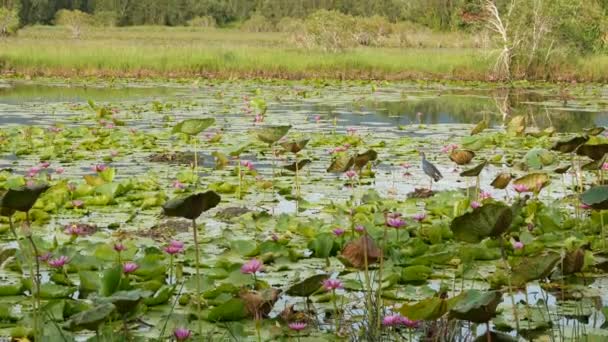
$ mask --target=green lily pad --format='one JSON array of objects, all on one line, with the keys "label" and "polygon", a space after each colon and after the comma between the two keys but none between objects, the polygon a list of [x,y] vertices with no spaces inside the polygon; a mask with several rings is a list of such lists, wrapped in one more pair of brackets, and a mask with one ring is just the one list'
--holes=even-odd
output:
[{"label": "green lily pad", "polygon": [[163,211],[166,216],[175,217],[181,217],[193,220],[199,217],[204,212],[216,206],[220,203],[221,199],[220,195],[213,191],[206,191],[208,192],[195,194],[185,197],[181,197],[167,201],[163,206]]},{"label": "green lily pad", "polygon": [[528,258],[523,258],[517,261],[516,265],[512,266],[512,276],[511,281],[514,286],[522,286],[531,281],[546,278],[555,267],[560,260],[559,254],[555,253],[550,253]]},{"label": "green lily pad", "polygon": [[110,303],[105,303],[107,304],[102,304],[93,308],[74,315],[65,323],[65,327],[69,330],[74,331],[85,329],[95,331],[97,331],[100,325],[106,321],[112,314],[116,308],[114,304]]},{"label": "green lily pad", "polygon": [[0,202],[0,207],[7,208],[13,210],[25,212],[29,211],[33,206],[41,194],[51,187],[47,184],[37,184],[30,186],[24,186],[17,188],[11,188],[5,193]]},{"label": "green lily pad", "polygon": [[354,158],[354,164],[357,169],[362,169],[365,165],[371,161],[375,161],[377,158],[378,154],[375,150],[371,149],[363,153],[359,154],[357,154]]},{"label": "green lily pad", "polygon": [[468,290],[450,311],[450,316],[461,320],[465,320],[476,323],[484,323],[490,321],[496,314],[496,309],[502,298],[502,293],[498,291],[490,291]]},{"label": "green lily pad", "polygon": [[602,210],[608,209],[608,185],[602,185],[600,186],[594,186],[584,192],[581,196],[581,201],[585,204],[591,206],[593,209]]},{"label": "green lily pad", "polygon": [[578,136],[573,138],[556,142],[550,149],[564,153],[570,153],[576,150],[580,146],[587,142],[590,138],[587,136]]},{"label": "green lily pad", "polygon": [[284,126],[270,126],[259,128],[254,131],[259,140],[268,144],[273,144],[278,141],[284,136],[285,136],[291,127],[291,125]]},{"label": "green lily pad", "polygon": [[215,123],[215,118],[205,118],[203,119],[187,119],[179,123],[173,127],[172,133],[182,133],[190,135],[196,135],[200,133]]},{"label": "green lily pad", "polygon": [[344,154],[342,154],[332,161],[331,165],[328,167],[327,172],[332,173],[342,173],[347,171],[353,166],[355,162],[354,158],[348,155]]},{"label": "green lily pad", "polygon": [[302,297],[309,297],[320,289],[323,281],[329,278],[329,274],[318,274],[312,276],[305,279],[300,282],[293,285],[286,290],[286,294],[291,296]]},{"label": "green lily pad", "polygon": [[303,140],[287,142],[281,143],[281,146],[288,152],[296,154],[300,152],[301,150],[305,148],[310,139],[303,139]]},{"label": "green lily pad", "polygon": [[487,161],[483,161],[483,162],[470,169],[464,171],[460,173],[460,176],[463,177],[477,177],[481,172],[487,164]]},{"label": "green lily pad", "polygon": [[207,319],[212,322],[218,322],[237,321],[243,319],[247,317],[247,312],[246,308],[245,303],[242,299],[233,298],[218,306],[210,310],[208,314]]},{"label": "green lily pad", "polygon": [[509,228],[513,219],[512,208],[502,203],[490,203],[477,208],[472,211],[465,214],[454,219],[450,226],[455,238],[459,240],[472,243],[476,243],[488,237],[495,237],[499,236]]}]

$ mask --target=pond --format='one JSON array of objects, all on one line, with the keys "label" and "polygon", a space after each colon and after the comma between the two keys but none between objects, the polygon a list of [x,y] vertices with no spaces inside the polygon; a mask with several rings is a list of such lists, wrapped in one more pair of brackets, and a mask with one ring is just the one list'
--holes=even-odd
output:
[{"label": "pond", "polygon": [[[204,330],[208,339],[261,340],[333,338],[335,332],[350,340],[397,339],[419,340],[444,328],[448,340],[470,340],[486,334],[486,325],[475,319],[471,306],[501,290],[499,305],[488,326],[506,336],[560,340],[605,336],[603,312],[608,300],[603,287],[606,249],[602,210],[581,209],[580,193],[603,183],[602,158],[594,158],[608,141],[600,128],[595,133],[587,129],[608,126],[608,88],[594,85],[530,85],[506,88],[483,84],[352,82],[212,81],[66,81],[49,79],[34,81],[10,80],[0,83],[0,190],[49,182],[50,186],[31,209],[33,236],[41,255],[48,255],[41,268],[42,313],[59,316],[37,329],[57,338],[83,340],[95,336],[95,330],[105,338],[124,333],[149,339],[169,336],[177,326]],[[5,241],[0,251],[2,262],[0,296],[0,335],[18,335],[39,310],[33,310],[31,275],[32,252],[25,237],[15,242],[7,217],[1,217],[0,230]],[[199,245],[194,244],[190,222],[167,214],[168,200],[212,189],[222,200],[198,219]],[[360,249],[367,236],[384,253],[370,261],[369,270],[357,266],[350,251]],[[577,136],[590,152],[578,155],[555,147],[557,141],[567,142]],[[419,151],[439,170],[443,178],[435,183],[422,171]],[[404,314],[417,324],[388,323],[375,330],[376,321],[394,313]],[[292,286],[317,274],[308,303]],[[449,312],[424,316],[445,297],[454,297]],[[264,270],[252,276],[240,268],[253,258],[264,262]],[[336,291],[322,292],[320,274],[340,279]],[[82,312],[106,310],[113,304],[105,317],[83,324]],[[14,218],[21,237],[28,231],[25,214],[15,213]],[[128,312],[117,308],[119,294],[135,299]],[[492,182],[500,174],[513,180],[505,189]],[[175,255],[166,251],[172,240],[185,242]],[[377,294],[382,312],[378,316],[368,308]],[[201,276],[196,277],[197,250],[200,246]],[[491,224],[502,231],[498,235],[485,229]],[[303,162],[294,175],[295,161]],[[201,300],[194,299],[201,285]],[[65,264],[54,266],[63,255]],[[185,134],[196,125],[196,134]]]}]

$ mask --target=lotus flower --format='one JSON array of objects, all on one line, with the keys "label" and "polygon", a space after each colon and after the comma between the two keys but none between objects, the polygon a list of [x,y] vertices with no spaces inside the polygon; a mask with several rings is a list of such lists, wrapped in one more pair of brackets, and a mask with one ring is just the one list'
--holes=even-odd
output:
[{"label": "lotus flower", "polygon": [[97,173],[105,171],[107,168],[108,167],[104,164],[97,164],[92,167],[92,170]]},{"label": "lotus flower", "polygon": [[261,270],[263,266],[262,262],[254,258],[255,259],[252,259],[246,263],[241,267],[241,272],[245,274],[254,274],[254,275]]},{"label": "lotus flower", "polygon": [[513,187],[516,192],[520,193],[524,192],[528,192],[530,191],[528,187],[526,185],[522,184],[514,184]]},{"label": "lotus flower", "polygon": [[472,201],[470,205],[473,209],[477,209],[477,208],[481,207],[481,203],[480,203],[476,201]]},{"label": "lotus flower", "polygon": [[418,213],[413,216],[413,219],[419,222],[423,221],[426,217],[426,214],[424,213]]},{"label": "lotus flower", "polygon": [[351,180],[357,176],[357,174],[354,170],[350,170],[345,173],[345,174],[350,180],[351,178]]},{"label": "lotus flower", "polygon": [[341,228],[335,228],[333,231],[333,232],[336,236],[340,236],[344,234],[345,230]]},{"label": "lotus flower", "polygon": [[517,250],[523,249],[524,248],[524,244],[522,242],[518,241],[517,241],[513,243],[513,248]]},{"label": "lotus flower", "polygon": [[120,243],[115,243],[113,247],[114,250],[119,253],[125,250],[126,248],[123,243],[118,242]]},{"label": "lotus flower", "polygon": [[289,323],[288,326],[291,330],[298,331],[304,330],[307,326],[307,323],[303,322],[292,322],[294,323]]},{"label": "lotus flower", "polygon": [[48,260],[48,265],[54,268],[60,268],[69,263],[69,258],[66,256],[60,256],[59,258],[53,259]]},{"label": "lotus flower", "polygon": [[133,262],[126,262],[123,266],[123,271],[125,274],[129,274],[135,272],[139,267],[139,265]]},{"label": "lotus flower", "polygon": [[191,334],[191,332],[189,329],[185,328],[176,328],[174,332],[174,335],[177,341],[184,341],[190,338]]},{"label": "lotus flower", "polygon": [[343,287],[343,283],[338,279],[327,279],[323,281],[323,288],[327,291],[332,291],[338,289],[342,289]]}]

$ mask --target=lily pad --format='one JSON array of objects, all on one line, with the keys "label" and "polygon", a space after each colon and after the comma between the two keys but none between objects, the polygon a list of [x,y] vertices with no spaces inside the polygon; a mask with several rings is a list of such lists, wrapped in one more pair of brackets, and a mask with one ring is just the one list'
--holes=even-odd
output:
[{"label": "lily pad", "polygon": [[360,170],[361,169],[368,163],[371,161],[375,161],[377,159],[378,153],[374,150],[371,149],[363,153],[359,154],[357,154],[354,158],[354,163],[356,168]]},{"label": "lily pad", "polygon": [[206,191],[208,192],[194,194],[186,197],[177,198],[167,201],[163,206],[163,212],[166,216],[175,217],[181,217],[189,219],[196,219],[204,212],[216,206],[220,203],[221,199],[220,195],[213,191]]},{"label": "lily pad", "polygon": [[65,325],[68,330],[77,331],[77,330],[86,329],[94,331],[97,331],[100,325],[106,321],[112,314],[116,309],[115,305],[111,303],[105,303],[107,304],[102,304],[93,308],[79,313],[74,315],[67,321]]},{"label": "lily pad", "polygon": [[602,185],[600,186],[595,186],[591,188],[584,192],[581,196],[581,201],[585,204],[591,206],[593,209],[602,210],[608,209],[608,185]]},{"label": "lily pad", "polygon": [[305,148],[310,139],[303,139],[303,140],[287,142],[281,143],[281,146],[288,152],[296,154]]},{"label": "lily pad", "polygon": [[460,173],[460,176],[463,177],[476,177],[480,174],[483,169],[487,164],[487,161],[483,161],[483,162],[470,169],[464,171]]},{"label": "lily pad", "polygon": [[576,154],[579,155],[586,156],[594,160],[601,160],[605,155],[608,151],[608,144],[587,144],[579,146],[576,150]]},{"label": "lily pad", "polygon": [[512,181],[516,185],[523,185],[534,192],[538,192],[550,183],[550,177],[545,173],[531,173]]},{"label": "lily pad", "polygon": [[510,226],[513,218],[512,208],[502,203],[490,203],[477,208],[472,211],[465,214],[454,219],[450,226],[455,238],[459,240],[472,243],[476,243],[488,237],[495,237],[499,236],[507,230]]},{"label": "lily pad", "polygon": [[517,261],[516,265],[512,266],[512,276],[511,280],[513,285],[520,287],[531,281],[546,278],[552,271],[560,260],[559,254],[555,253],[550,253],[528,258],[523,258]]},{"label": "lily pad", "polygon": [[41,194],[48,190],[51,187],[47,184],[35,184],[37,185],[25,186],[13,189],[10,189],[5,193],[0,202],[0,207],[7,208],[13,210],[25,212],[29,211],[33,206]]},{"label": "lily pad", "polygon": [[468,290],[450,311],[450,316],[461,320],[465,320],[476,323],[484,323],[490,321],[496,314],[496,309],[502,298],[502,293],[498,291],[490,291]]},{"label": "lily pad", "polygon": [[344,154],[339,156],[334,160],[333,160],[330,166],[328,167],[327,172],[332,173],[342,173],[347,171],[353,166],[355,161],[353,157],[352,157],[348,155]]},{"label": "lily pad", "polygon": [[212,309],[208,314],[207,319],[212,322],[218,322],[237,321],[243,319],[247,317],[247,312],[245,302],[241,299],[233,298],[218,306]]},{"label": "lily pad", "polygon": [[291,125],[284,126],[269,126],[260,128],[255,131],[256,136],[263,142],[269,144],[273,144],[278,141],[285,136],[291,127]]},{"label": "lily pad", "polygon": [[172,133],[182,133],[190,135],[196,135],[200,133],[215,123],[215,118],[205,118],[203,119],[187,119],[181,122],[174,126]]},{"label": "lily pad", "polygon": [[318,274],[307,278],[300,282],[293,285],[286,290],[286,294],[291,296],[304,297],[309,297],[320,289],[323,281],[329,278],[329,274]]},{"label": "lily pad", "polygon": [[512,174],[507,172],[503,172],[499,174],[495,177],[495,179],[491,182],[491,186],[492,186],[497,189],[505,189],[508,185],[510,182],[512,178]]},{"label": "lily pad", "polygon": [[454,162],[459,165],[465,165],[469,163],[475,156],[475,154],[473,151],[462,149],[456,149],[451,152],[449,156],[450,160]]},{"label": "lily pad", "polygon": [[556,142],[550,149],[564,153],[570,153],[576,150],[580,146],[584,144],[589,140],[589,136],[578,136],[573,138]]},{"label": "lily pad", "polygon": [[296,162],[293,163],[288,165],[284,165],[283,167],[284,169],[292,172],[296,172],[296,170],[300,171],[301,170],[307,165],[311,163],[311,160],[309,159],[305,159],[298,161],[296,166]]}]

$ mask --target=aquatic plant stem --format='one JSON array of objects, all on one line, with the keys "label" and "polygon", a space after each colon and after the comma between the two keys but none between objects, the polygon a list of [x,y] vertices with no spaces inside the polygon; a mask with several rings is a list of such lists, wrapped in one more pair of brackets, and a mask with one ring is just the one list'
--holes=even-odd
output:
[{"label": "aquatic plant stem", "polygon": [[380,331],[381,327],[382,316],[382,312],[380,309],[384,306],[381,304],[382,298],[382,281],[384,262],[384,257],[385,251],[387,244],[387,231],[386,216],[385,212],[385,223],[383,231],[383,239],[379,265],[378,276],[377,302],[376,303],[378,310],[377,315],[377,319],[376,323],[377,331]]},{"label": "aquatic plant stem", "polygon": [[242,199],[242,180],[243,182],[241,161],[240,156],[237,160],[237,168],[239,185],[238,186],[238,192],[237,197],[239,200]]},{"label": "aquatic plant stem", "polygon": [[603,210],[599,210],[601,226],[601,233],[602,243],[603,249],[606,249],[606,238],[605,234],[604,223]]},{"label": "aquatic plant stem", "polygon": [[[34,327],[35,335],[39,333],[38,329],[38,325],[39,311],[41,307],[40,294],[40,279],[41,281],[40,268],[39,255],[37,247],[32,237],[31,226],[31,222],[29,216],[29,212],[26,211],[26,221],[28,228],[29,233],[26,236],[31,245],[34,256],[35,269],[35,273],[32,274],[33,286],[35,289],[34,300],[35,304],[34,311]],[[30,267],[30,273],[32,270]]]},{"label": "aquatic plant stem", "polygon": [[197,228],[195,219],[192,219],[193,236],[195,247],[195,261],[196,283],[196,292],[197,296],[196,300],[197,310],[197,315],[198,331],[200,337],[202,334],[201,308],[200,298],[201,294],[200,273],[200,253],[199,249]]},{"label": "aquatic plant stem", "polygon": [[332,290],[332,300],[334,311],[335,330],[336,334],[339,334],[340,328],[340,322],[338,314],[337,299],[336,291],[334,290]]},{"label": "aquatic plant stem", "polygon": [[198,139],[195,135],[194,138],[194,165],[195,185],[195,190],[198,186]]},{"label": "aquatic plant stem", "polygon": [[517,309],[514,297],[512,290],[512,286],[511,281],[512,271],[507,259],[504,244],[504,238],[501,236],[499,237],[500,241],[501,255],[506,268],[508,272],[507,280],[508,290],[509,295],[513,309],[513,315],[515,319],[516,329],[516,334],[519,335],[519,321]]},{"label": "aquatic plant stem", "polygon": [[372,323],[373,313],[371,309],[372,305],[372,297],[373,293],[369,274],[368,255],[367,250],[368,252],[367,237],[367,232],[364,232],[363,240],[364,268],[364,274],[367,290],[366,300],[367,312],[369,316],[369,327]]},{"label": "aquatic plant stem", "polygon": [[14,227],[14,224],[12,219],[12,215],[9,215],[8,217],[9,223],[9,227],[16,241],[17,242],[19,241],[18,236]]},{"label": "aquatic plant stem", "polygon": [[170,265],[169,284],[172,284],[173,272],[173,254],[170,254]]}]

